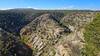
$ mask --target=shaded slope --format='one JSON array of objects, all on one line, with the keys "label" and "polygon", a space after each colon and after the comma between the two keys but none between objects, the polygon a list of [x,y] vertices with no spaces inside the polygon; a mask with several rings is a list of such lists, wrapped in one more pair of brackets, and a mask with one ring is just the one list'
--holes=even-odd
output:
[{"label": "shaded slope", "polygon": [[20,42],[20,40],[18,36],[14,36],[14,35],[0,28],[0,56],[32,56],[32,49],[29,47],[24,43]]},{"label": "shaded slope", "polygon": [[28,8],[27,11],[21,10],[15,11],[17,10],[14,11],[12,10],[0,11],[0,27],[11,33],[16,34],[14,35],[18,35],[21,28],[26,25],[30,22],[36,17],[40,14],[38,12],[37,14],[32,12],[28,11]]},{"label": "shaded slope", "polygon": [[17,37],[8,32],[7,32],[4,30],[0,28],[0,56],[7,56],[11,55],[11,52],[9,51],[14,45],[14,43],[18,43],[15,41],[18,41]]}]

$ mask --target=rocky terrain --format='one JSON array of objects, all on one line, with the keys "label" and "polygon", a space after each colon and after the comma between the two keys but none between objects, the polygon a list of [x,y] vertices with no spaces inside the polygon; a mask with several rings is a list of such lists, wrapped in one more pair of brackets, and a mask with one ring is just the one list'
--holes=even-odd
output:
[{"label": "rocky terrain", "polygon": [[50,10],[52,11],[46,10],[39,10],[25,9],[19,10],[21,9],[14,9],[10,10],[0,11],[0,56],[83,56],[82,53],[82,49],[83,49],[85,44],[84,33],[86,25],[93,21],[96,16],[97,13],[100,13],[96,11],[80,10],[72,10],[74,11],[68,10],[70,11],[64,10],[55,10],[57,11]]}]

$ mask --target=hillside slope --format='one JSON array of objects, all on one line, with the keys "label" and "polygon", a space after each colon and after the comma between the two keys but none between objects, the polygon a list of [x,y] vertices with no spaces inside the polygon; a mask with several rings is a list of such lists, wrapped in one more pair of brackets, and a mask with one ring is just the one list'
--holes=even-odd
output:
[{"label": "hillside slope", "polygon": [[[19,10],[21,9],[14,9],[16,10],[12,10],[0,11],[0,44],[0,50],[3,50],[0,53],[0,55],[5,56],[38,56],[81,56],[84,52],[82,51],[85,46],[83,45],[87,43],[86,38],[84,40],[84,33],[86,25],[87,25],[91,22],[94,21],[95,17],[97,12],[93,11],[77,10],[68,10],[70,11],[64,10],[41,10],[25,9]],[[88,50],[86,50],[87,52],[88,54]],[[5,43],[2,43],[3,42]],[[11,44],[8,44],[9,43]]]},{"label": "hillside slope", "polygon": [[83,50],[83,55],[86,56],[100,56],[100,47],[99,49],[100,45],[100,13],[98,13],[95,17],[95,19],[85,27],[84,38],[86,43]]}]

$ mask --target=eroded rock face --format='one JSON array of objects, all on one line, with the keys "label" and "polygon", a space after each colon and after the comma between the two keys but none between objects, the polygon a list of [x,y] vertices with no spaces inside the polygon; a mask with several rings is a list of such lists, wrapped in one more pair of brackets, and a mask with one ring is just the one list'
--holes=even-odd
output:
[{"label": "eroded rock face", "polygon": [[96,13],[90,12],[76,12],[78,13],[72,12],[74,13],[71,13],[65,16],[61,19],[61,23],[62,23],[67,26],[70,27],[71,25],[71,28],[74,27],[74,30],[78,30],[80,28],[84,27],[84,25],[85,25],[93,20],[93,19],[95,15],[94,14]]},{"label": "eroded rock face", "polygon": [[[45,14],[38,17],[29,24],[23,28],[20,32],[21,37],[22,39],[25,38],[27,39],[26,43],[33,49],[33,55],[36,56],[53,56],[51,55],[56,56],[80,56],[81,54],[81,50],[84,44],[83,30],[84,32],[83,25],[84,25],[89,22],[93,20],[93,16],[92,18],[93,14],[90,12],[88,13],[74,13],[66,15],[63,19],[60,20],[64,23],[63,26],[54,20],[55,19],[52,15],[48,14]],[[64,25],[65,24],[67,25]]]},{"label": "eroded rock face", "polygon": [[[45,14],[40,16],[40,17],[38,17],[33,21],[31,23],[21,30],[21,36],[22,36],[22,38],[25,38],[24,36],[27,36],[27,34],[28,34],[28,37],[25,37],[29,39],[27,44],[31,44],[31,47],[33,47],[34,48],[37,49],[37,53],[36,53],[37,55],[42,54],[44,52],[44,54],[43,55],[48,54],[48,55],[51,55],[49,54],[49,51],[47,53],[45,53],[46,50],[48,48],[49,49],[50,47],[53,47],[53,45],[55,45],[62,36],[63,34],[65,34],[65,29],[68,29],[61,26],[60,26],[60,24],[54,20],[53,16],[49,14]],[[30,32],[31,32],[31,34],[28,34],[28,31],[26,35],[24,34],[26,31],[31,30]],[[34,29],[36,29],[34,30]],[[26,30],[24,31],[24,30]],[[40,53],[38,54],[38,53]],[[62,35],[61,35],[62,34]]]},{"label": "eroded rock face", "polygon": [[55,56],[71,56],[72,54],[72,52],[69,46],[70,45],[65,44],[64,45],[60,45],[56,46],[57,50],[56,48],[56,52]]},{"label": "eroded rock face", "polygon": [[90,13],[73,13],[65,16],[62,20],[62,22],[66,25],[64,26],[68,26],[68,28],[72,31],[69,35],[65,36],[62,37],[64,38],[63,41],[60,43],[59,44],[59,45],[56,46],[56,47],[60,47],[58,46],[60,45],[61,45],[62,48],[56,48],[59,50],[63,50],[64,48],[65,42],[67,44],[67,48],[71,51],[69,51],[65,49],[66,51],[65,50],[66,54],[62,53],[64,51],[58,51],[60,54],[60,56],[64,56],[62,55],[69,56],[81,56],[81,50],[83,47],[85,43],[84,36],[83,37],[84,30],[84,26],[88,23],[92,21],[94,17],[94,13],[88,12]]}]

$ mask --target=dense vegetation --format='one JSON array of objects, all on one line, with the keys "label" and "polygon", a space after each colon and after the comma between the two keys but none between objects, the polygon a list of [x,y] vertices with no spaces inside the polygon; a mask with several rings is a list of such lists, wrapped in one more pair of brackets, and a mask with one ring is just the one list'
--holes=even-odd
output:
[{"label": "dense vegetation", "polygon": [[8,10],[2,11],[1,9],[0,14],[0,28],[2,28],[7,31],[16,35],[19,35],[20,29],[29,23],[37,17],[43,14],[48,13],[52,14],[55,18],[55,20],[60,20],[57,18],[62,18],[60,17],[64,16],[64,12],[62,11],[58,12],[60,11],[50,11],[42,10],[44,11],[41,10],[37,11],[39,10],[27,9],[11,9],[13,10]]},{"label": "dense vegetation", "polygon": [[85,43],[85,48],[83,49],[84,53],[83,51],[83,56],[95,56],[100,55],[100,14],[97,14],[95,19],[92,21],[94,22],[92,22],[85,27],[86,30],[84,34],[86,45]]}]

